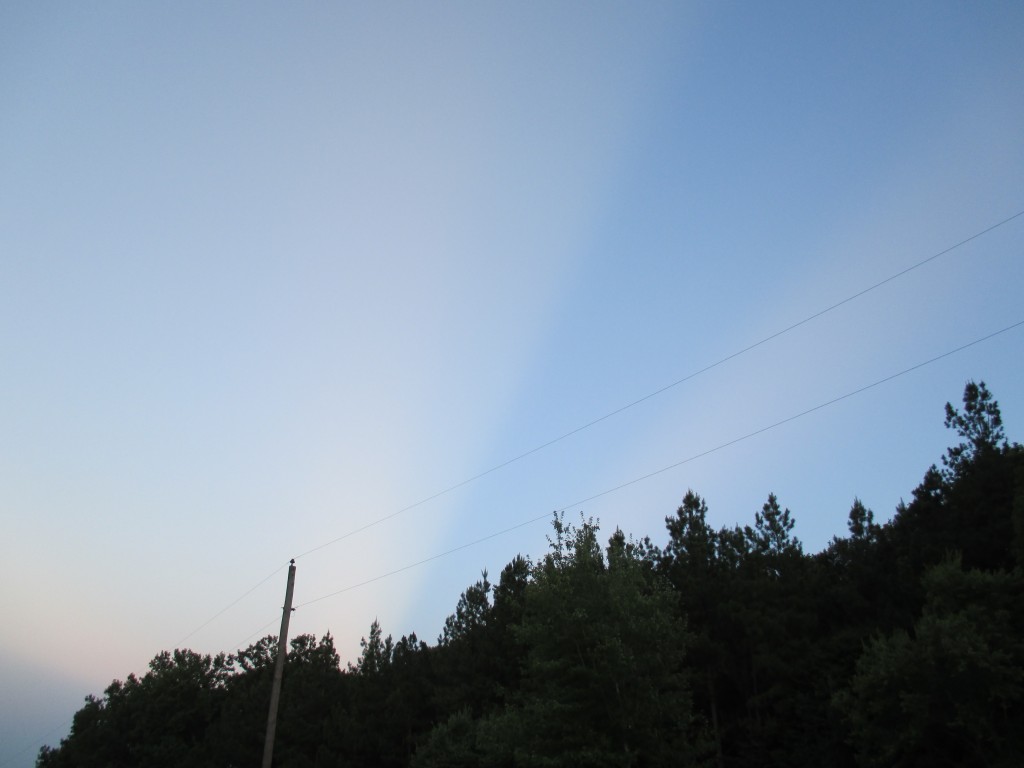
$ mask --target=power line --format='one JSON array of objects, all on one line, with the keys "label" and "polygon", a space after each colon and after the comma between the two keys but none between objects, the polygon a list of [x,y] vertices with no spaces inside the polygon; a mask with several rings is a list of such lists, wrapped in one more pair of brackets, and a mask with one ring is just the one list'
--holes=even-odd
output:
[{"label": "power line", "polygon": [[175,644],[175,647],[179,647],[187,640],[210,624],[237,604],[242,600],[276,575],[288,565],[286,562],[260,581],[226,606]]},{"label": "power line", "polygon": [[296,606],[296,610],[306,606],[386,578],[479,544],[541,520],[550,517],[550,513],[545,513],[544,515],[524,521],[510,527],[426,558],[416,562],[341,589],[323,596],[318,597]]},{"label": "power line", "polygon": [[[570,508],[608,495],[699,459],[756,436],[853,397],[946,358],[1024,325],[1024,319],[993,332],[907,368],[849,392],[763,427],[671,464],[579,500],[555,510],[557,512],[563,512]],[[387,578],[469,548],[548,518],[552,513],[545,513],[475,540],[458,546],[415,562],[340,589],[305,602],[296,606],[296,610]],[[240,596],[180,641],[178,645],[202,629],[282,570],[286,566],[281,566]],[[277,619],[267,623],[234,646],[240,647],[272,626]],[[41,742],[58,730],[63,730],[72,721],[67,721],[63,725],[53,728],[39,740]],[[35,746],[30,746],[19,752],[15,759]],[[1022,212],[1000,223],[1000,225],[1020,215],[1024,215],[1024,210]],[[903,272],[893,276],[889,280],[904,274],[909,270]],[[329,542],[316,549],[321,548],[335,542]],[[997,224],[984,231],[989,231],[999,225]],[[864,291],[857,295],[862,295],[872,288]],[[731,356],[742,355],[742,351]],[[499,468],[505,465],[500,465],[489,471]],[[956,246],[961,245],[970,240],[966,240]],[[653,396],[659,393],[652,393],[648,398]],[[936,254],[932,259],[943,254]],[[926,262],[922,262],[911,269],[912,269]],[[10,764],[9,760],[2,765]],[[842,302],[851,300],[855,296]],[[533,451],[540,450],[541,446]],[[973,237],[980,236],[983,232]],[[830,310],[825,310],[818,315]],[[696,374],[691,374],[691,378]],[[779,335],[785,331],[775,335]]]},{"label": "power line", "polygon": [[246,644],[255,637],[262,636],[265,631],[275,625],[280,619],[274,619],[253,632],[242,640],[229,646],[237,649],[241,649]]},{"label": "power line", "polygon": [[[571,508],[608,495],[699,459],[848,399],[951,356],[1023,325],[1024,319],[1008,326],[878,380],[778,421],[671,464],[559,508],[555,512],[563,512]],[[521,522],[510,527],[445,551],[299,604],[296,609],[301,608],[381,580],[479,544],[550,517],[550,512]]]},{"label": "power line", "polygon": [[612,493],[741,442],[862,393],[990,339],[1024,324],[1024,319],[1008,326],[891,375],[798,413],[680,461],[664,467],[568,505],[558,511],[563,511],[569,507],[576,506]]},{"label": "power line", "polygon": [[1022,210],[954,244],[839,301],[716,361],[639,398],[552,439],[466,479],[386,515],[373,520],[348,532],[305,551],[295,558],[298,559],[318,551],[380,524],[449,493],[532,455],[668,391],[694,378],[782,336],[934,261],[947,254],[1024,215]]},{"label": "power line", "polygon": [[[299,559],[346,539],[447,494],[554,445],[598,424],[658,396],[692,379],[765,344],[928,264],[951,252],[1024,215],[1022,210],[958,242],[835,303],[679,379],[533,448],[493,466],[488,469],[384,516],[373,520],[346,533],[303,552],[294,558]],[[176,644],[180,645],[221,616],[287,566],[287,562],[277,569],[220,610]]]}]

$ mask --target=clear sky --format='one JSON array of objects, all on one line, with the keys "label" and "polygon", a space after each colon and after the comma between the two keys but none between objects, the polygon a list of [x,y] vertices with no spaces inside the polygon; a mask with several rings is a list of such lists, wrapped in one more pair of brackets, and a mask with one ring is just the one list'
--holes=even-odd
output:
[{"label": "clear sky", "polygon": [[[0,765],[29,766],[41,740],[56,743],[83,699],[178,644],[205,652],[230,651],[278,628],[285,578],[283,569],[213,621],[205,622],[291,558],[444,490],[679,380],[1024,210],[1024,5],[1018,2],[828,3],[103,3],[6,3],[0,11],[0,558]],[[663,545],[664,523],[689,487],[706,496],[713,525],[748,523],[771,491],[794,513],[805,549],[817,551],[842,532],[855,495],[886,520],[954,437],[942,427],[943,407],[972,378],[986,380],[1002,406],[1009,437],[1024,441],[1024,331],[1021,327],[839,403],[590,502],[579,501],[710,449],[1024,320],[1024,215],[817,319],[530,456],[298,560],[295,603],[299,605],[564,507]],[[371,622],[433,642],[461,593],[486,567],[494,577],[517,554],[542,556],[549,527],[542,521],[295,611],[291,632],[333,633],[343,659],[354,659]]]}]

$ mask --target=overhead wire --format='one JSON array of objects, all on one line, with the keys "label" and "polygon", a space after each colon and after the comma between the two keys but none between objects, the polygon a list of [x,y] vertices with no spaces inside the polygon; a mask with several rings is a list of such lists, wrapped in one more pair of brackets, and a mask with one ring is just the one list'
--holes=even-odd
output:
[{"label": "overhead wire", "polygon": [[660,395],[794,330],[918,269],[1024,215],[1024,209],[924,259],[897,272],[837,302],[683,377],[573,429],[457,483],[388,514],[375,519],[301,553],[294,559],[299,559],[344,540],[403,514],[530,456]]},{"label": "overhead wire", "polygon": [[[382,517],[373,520],[299,554],[294,559],[302,558],[403,514],[528,457],[645,402],[819,318],[958,249],[1024,215],[1021,210],[924,259],[913,264],[849,296],[716,361],[620,407],[459,482]],[[1023,325],[1024,321],[1019,321],[992,333],[828,401],[684,459],[562,507],[557,512],[606,496],[781,426],[874,388]],[[552,513],[545,513],[478,539],[310,600],[296,606],[296,610],[418,567],[548,518]],[[212,623],[288,566],[286,562],[248,589],[178,641],[179,646]],[[272,626],[276,621],[271,621],[235,645],[240,646]]]},{"label": "overhead wire", "polygon": [[455,553],[503,535],[551,516],[549,512],[544,515],[524,521],[502,530],[412,563],[322,596],[307,601],[295,607],[296,610],[309,605],[372,583]]},{"label": "overhead wire", "polygon": [[176,643],[177,647],[206,627],[272,578],[289,565],[286,563],[280,566],[256,584],[211,617]]},{"label": "overhead wire", "polygon": [[[742,442],[870,390],[1024,325],[1024,319],[1005,327],[851,391],[790,416],[648,473],[556,509],[555,514],[608,495]],[[548,512],[486,536],[401,567],[307,601],[297,606],[296,610],[392,576],[474,546],[518,529],[551,517],[552,513]]]},{"label": "overhead wire", "polygon": [[[601,498],[769,431],[870,390],[1024,325],[1024,319],[1005,327],[839,396],[681,460],[558,508],[555,513]],[[551,513],[541,514],[480,538],[312,599],[295,606],[297,610],[390,577],[472,547],[551,517]],[[253,587],[183,639],[187,639],[213,621],[283,569],[282,565]],[[275,624],[273,619],[233,646],[240,647]],[[42,739],[67,726],[69,722],[50,730]]]},{"label": "overhead wire", "polygon": [[229,646],[240,650],[244,645],[254,638],[263,634],[267,630],[275,625],[281,619],[274,619],[253,632],[244,639]]},{"label": "overhead wire", "polygon": [[[1024,215],[1023,209],[924,259],[917,262],[847,297],[722,358],[592,420],[478,473],[386,515],[372,520],[345,533],[311,548],[295,556],[296,560],[300,559],[367,530],[450,493],[552,446],[660,395],[823,316],[950,253]],[[236,605],[284,568],[287,562],[232,601],[179,641],[178,645],[196,634]]]}]

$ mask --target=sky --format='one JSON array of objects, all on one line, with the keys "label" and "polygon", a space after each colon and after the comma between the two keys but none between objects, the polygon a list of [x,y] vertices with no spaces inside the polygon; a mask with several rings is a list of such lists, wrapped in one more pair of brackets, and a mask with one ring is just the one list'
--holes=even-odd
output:
[{"label": "sky", "polygon": [[0,556],[5,564],[0,611],[0,766],[30,766],[41,743],[57,744],[84,698],[145,667],[160,650],[233,651],[278,628],[289,558],[298,558],[292,633],[332,634],[343,661],[354,660],[371,623],[434,643],[459,594],[487,569],[493,580],[515,555],[543,557],[552,511],[665,544],[664,522],[689,488],[706,498],[713,526],[748,524],[772,491],[792,513],[806,552],[842,534],[854,497],[885,521],[956,438],[943,427],[943,404],[959,402],[966,380],[985,380],[1001,405],[1008,437],[1024,441],[1024,327],[1018,327],[767,431],[763,429],[1023,321],[1024,215],[1024,167],[1024,6],[1017,2],[781,3],[77,3],[5,4],[0,11]]}]

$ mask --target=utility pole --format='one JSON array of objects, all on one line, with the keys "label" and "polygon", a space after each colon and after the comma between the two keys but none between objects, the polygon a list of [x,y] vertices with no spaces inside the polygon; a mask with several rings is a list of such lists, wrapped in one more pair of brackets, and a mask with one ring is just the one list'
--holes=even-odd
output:
[{"label": "utility pole", "polygon": [[262,768],[271,768],[276,727],[277,714],[287,649],[287,636],[290,617],[296,568],[294,558],[289,565],[285,602],[283,613],[268,716]]}]

